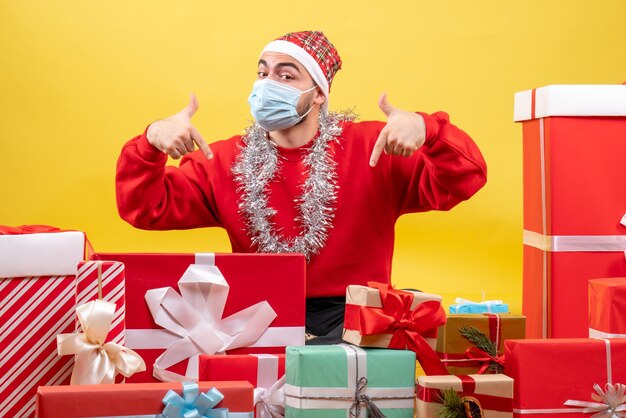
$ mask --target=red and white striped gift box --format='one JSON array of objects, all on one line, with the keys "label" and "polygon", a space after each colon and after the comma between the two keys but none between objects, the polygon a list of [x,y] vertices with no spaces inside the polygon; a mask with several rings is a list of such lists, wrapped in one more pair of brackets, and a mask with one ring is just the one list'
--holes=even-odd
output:
[{"label": "red and white striped gift box", "polygon": [[[85,238],[82,232],[69,231],[49,233],[31,233],[19,235],[0,235],[0,377],[0,417],[33,417],[35,413],[35,397],[38,386],[68,384],[74,361],[73,356],[58,356],[56,336],[60,333],[73,332],[76,302],[74,273],[78,261],[84,258]],[[19,271],[20,277],[10,276]]]}]

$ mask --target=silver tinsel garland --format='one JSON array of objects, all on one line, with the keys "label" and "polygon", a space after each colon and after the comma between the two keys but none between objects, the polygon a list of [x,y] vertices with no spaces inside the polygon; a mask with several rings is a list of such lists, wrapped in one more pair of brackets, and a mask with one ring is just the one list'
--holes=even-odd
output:
[{"label": "silver tinsel garland", "polygon": [[235,180],[239,185],[238,192],[240,193],[239,212],[246,220],[248,233],[258,252],[269,253],[303,253],[309,261],[312,254],[318,254],[323,247],[328,236],[328,229],[332,227],[337,196],[337,186],[336,164],[330,152],[332,143],[342,132],[341,121],[354,118],[351,114],[322,112],[319,116],[319,133],[303,160],[307,177],[303,185],[303,193],[296,201],[299,215],[296,219],[302,226],[302,233],[294,238],[287,239],[280,236],[271,219],[278,211],[268,206],[269,192],[269,183],[274,180],[280,168],[277,148],[267,136],[266,132],[257,123],[248,128],[244,136],[240,154],[232,168]]}]

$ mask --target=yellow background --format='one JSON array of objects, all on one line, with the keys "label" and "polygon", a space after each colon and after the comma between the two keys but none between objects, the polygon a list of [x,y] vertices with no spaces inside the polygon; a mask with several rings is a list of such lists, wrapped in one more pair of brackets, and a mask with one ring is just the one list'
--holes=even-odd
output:
[{"label": "yellow background", "polygon": [[626,4],[625,0],[587,1],[369,1],[259,2],[175,1],[0,1],[0,112],[1,118],[0,225],[45,224],[86,231],[97,251],[227,252],[231,249],[223,230],[148,232],[134,229],[119,218],[115,207],[114,178],[116,159],[123,144],[152,121],[175,113],[187,103],[189,92],[196,92],[201,106],[193,122],[209,143],[241,132],[251,118],[246,101],[254,78],[259,51],[269,41],[291,30],[322,29],[339,50],[345,64],[332,85],[331,109],[354,108],[362,119],[384,118],[376,105],[380,92],[387,91],[391,103],[408,110],[448,111],[453,122],[473,136],[488,162],[489,182],[473,199],[448,212],[404,216],[398,223],[393,278],[395,284],[443,294],[447,305],[456,297],[506,299],[515,313],[521,311],[522,189],[521,127],[512,123],[513,92],[550,84],[613,84],[626,80]]}]

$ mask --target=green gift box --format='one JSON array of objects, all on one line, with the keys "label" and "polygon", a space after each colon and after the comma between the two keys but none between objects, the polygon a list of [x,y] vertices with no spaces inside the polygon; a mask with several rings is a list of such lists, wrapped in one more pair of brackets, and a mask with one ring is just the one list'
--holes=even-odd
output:
[{"label": "green gift box", "polygon": [[414,410],[415,367],[416,361],[415,353],[407,350],[366,349],[346,344],[313,346],[287,347],[286,351],[285,418],[365,418],[369,417],[368,408],[373,404],[383,412],[387,418],[413,418]]}]

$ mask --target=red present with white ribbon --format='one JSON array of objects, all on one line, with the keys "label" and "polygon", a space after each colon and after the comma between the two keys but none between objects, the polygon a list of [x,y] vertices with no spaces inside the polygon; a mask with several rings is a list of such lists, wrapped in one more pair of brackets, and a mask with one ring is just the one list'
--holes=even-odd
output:
[{"label": "red present with white ribbon", "polygon": [[584,337],[588,335],[588,321],[586,309],[571,308],[585,306],[588,282],[591,278],[626,276],[626,217],[626,173],[622,160],[626,152],[626,85],[554,85],[521,92],[515,95],[515,121],[523,123],[524,231],[523,313],[527,316],[527,336],[531,338],[545,338]]},{"label": "red present with white ribbon", "polygon": [[446,323],[446,316],[441,304],[441,296],[420,292],[394,290],[390,285],[376,282],[368,282],[368,286],[352,285],[347,287],[343,340],[357,346],[399,349],[408,349],[414,351],[419,362],[426,374],[449,374],[434,350],[437,340],[437,328]]},{"label": "red present with white ribbon", "polygon": [[[505,341],[507,359],[505,373],[514,379],[514,402],[513,407],[514,417],[539,417],[557,416],[563,418],[579,418],[588,417],[590,413],[605,412],[598,417],[619,417],[618,412],[624,413],[626,398],[616,405],[611,398],[616,386],[626,381],[626,339],[529,339],[527,340],[509,340]],[[579,402],[596,402],[591,393],[597,394],[596,387],[608,395],[606,403],[595,410],[580,406]]]},{"label": "red present with white ribbon", "polygon": [[594,279],[589,281],[589,336],[593,338],[626,338],[626,277],[616,277],[612,278]]},{"label": "red present with white ribbon", "polygon": [[255,418],[276,418],[284,416],[285,394],[284,396],[285,355],[259,354],[249,355],[201,355],[199,367],[199,381],[218,381],[241,380],[250,382],[255,388],[254,392]]},{"label": "red present with white ribbon", "polygon": [[33,417],[35,412],[35,397],[38,386],[68,384],[74,360],[72,356],[58,357],[56,339],[58,333],[74,332],[76,264],[84,258],[86,241],[84,233],[76,231],[60,231],[56,228],[37,226],[14,228],[0,226],[0,377],[0,417]]},{"label": "red present with white ribbon", "polygon": [[283,353],[287,345],[304,345],[305,303],[305,260],[303,256],[291,254],[208,254],[96,254],[92,259],[121,261],[126,267],[126,298],[131,301],[126,308],[126,347],[136,351],[146,361],[147,371],[133,375],[127,382],[151,382],[158,378],[162,380],[197,380],[199,354],[213,354],[225,351],[232,354],[253,353]]}]

